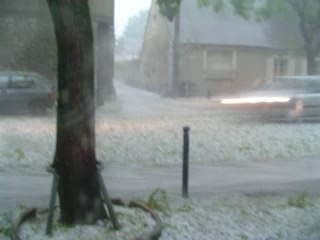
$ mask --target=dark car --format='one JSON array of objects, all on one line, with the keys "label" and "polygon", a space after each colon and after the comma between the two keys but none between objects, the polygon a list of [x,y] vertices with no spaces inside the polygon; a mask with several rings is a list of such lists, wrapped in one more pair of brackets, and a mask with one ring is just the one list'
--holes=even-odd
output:
[{"label": "dark car", "polygon": [[55,102],[54,97],[53,89],[50,84],[49,81],[39,74],[27,72],[0,72],[0,110],[27,110],[34,114],[42,114],[46,113],[47,109],[53,107]]},{"label": "dark car", "polygon": [[244,109],[254,111],[269,119],[292,120],[292,121],[301,119],[320,118],[320,76],[289,76],[287,77],[280,77],[265,85],[255,91],[245,93],[228,98],[224,98],[220,100],[221,104],[229,108],[238,109]]}]

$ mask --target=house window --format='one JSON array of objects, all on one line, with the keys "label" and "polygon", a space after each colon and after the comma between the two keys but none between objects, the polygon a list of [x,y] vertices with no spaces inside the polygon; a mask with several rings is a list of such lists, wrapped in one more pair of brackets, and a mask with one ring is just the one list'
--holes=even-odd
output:
[{"label": "house window", "polygon": [[220,80],[229,79],[234,79],[235,77],[236,63],[236,52],[232,50],[228,49],[215,49],[213,50],[206,50],[204,53],[204,69],[205,77],[208,79],[222,79]]},{"label": "house window", "polygon": [[289,75],[289,59],[287,58],[274,58],[273,69],[273,77],[277,77],[282,76]]},{"label": "house window", "polygon": [[229,70],[234,68],[234,64],[233,59],[234,61],[233,51],[229,50],[212,50],[210,51],[206,51],[206,69],[209,70]]},{"label": "house window", "polygon": [[315,60],[316,70],[316,74],[320,74],[320,58],[316,58]]}]

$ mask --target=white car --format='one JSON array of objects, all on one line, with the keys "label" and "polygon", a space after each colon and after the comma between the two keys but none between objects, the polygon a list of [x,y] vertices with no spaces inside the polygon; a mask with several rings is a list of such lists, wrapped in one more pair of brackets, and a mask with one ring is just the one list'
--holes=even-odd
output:
[{"label": "white car", "polygon": [[257,112],[270,119],[281,120],[288,120],[293,121],[298,120],[320,118],[320,76],[288,76],[286,77],[280,77],[254,91],[241,94],[228,98],[224,98],[220,99],[220,103],[225,107],[233,109],[244,109]]}]

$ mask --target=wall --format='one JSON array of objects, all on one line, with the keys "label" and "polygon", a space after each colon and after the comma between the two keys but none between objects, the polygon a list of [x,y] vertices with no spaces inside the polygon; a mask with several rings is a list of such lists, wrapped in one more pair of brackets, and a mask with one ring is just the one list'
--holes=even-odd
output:
[{"label": "wall", "polygon": [[[181,47],[180,77],[181,81],[186,82],[188,86],[189,95],[194,96],[203,96],[225,94],[254,88],[268,80],[271,76],[273,71],[273,57],[278,56],[284,56],[289,58],[290,66],[289,75],[295,75],[304,74],[303,69],[302,62],[303,57],[290,54],[284,51],[268,49],[244,47],[221,46],[199,45],[194,45],[186,44]],[[235,69],[230,71],[225,77],[210,77],[205,68],[205,53],[208,49],[213,51],[216,49],[226,49],[234,51],[235,55]]]},{"label": "wall", "polygon": [[153,1],[149,15],[145,35],[141,58],[141,63],[140,67],[143,78],[141,79],[142,83],[141,84],[144,88],[164,95],[167,90],[168,77],[169,43],[169,39],[170,39],[167,27],[167,23],[165,19],[160,15],[158,7],[155,3],[155,1]]},{"label": "wall", "polygon": [[[0,0],[0,13],[6,13],[19,12],[25,14],[32,14],[36,13],[43,14],[48,14],[47,4],[47,0]],[[114,0],[89,0],[89,4],[91,15],[93,20],[101,21],[111,23],[113,23],[114,15]]]},{"label": "wall", "polygon": [[[37,72],[45,76],[55,84],[56,82],[57,64],[56,45],[52,21],[50,15],[48,7],[45,0],[24,0],[24,4],[19,0],[0,0],[0,29],[1,33],[0,38],[0,71],[32,71]],[[103,21],[110,25],[112,29],[113,21],[113,0],[90,0],[91,10],[95,22],[94,26]],[[97,27],[94,27],[96,37],[98,34]],[[113,30],[112,32],[112,40],[113,38]]]},{"label": "wall", "polygon": [[113,23],[114,21],[114,0],[89,0],[89,4],[93,20],[102,21],[110,23]]},{"label": "wall", "polygon": [[13,70],[20,71],[33,71],[42,74],[51,80],[55,80],[57,60],[55,40],[53,30],[53,26],[49,17],[26,16],[22,15],[0,15],[0,32],[2,33],[0,36],[0,70],[3,71]]}]

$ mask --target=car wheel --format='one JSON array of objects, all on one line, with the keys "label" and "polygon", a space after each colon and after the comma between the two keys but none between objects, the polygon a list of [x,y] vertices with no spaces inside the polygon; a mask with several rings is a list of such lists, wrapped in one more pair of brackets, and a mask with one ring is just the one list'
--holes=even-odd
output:
[{"label": "car wheel", "polygon": [[29,105],[29,111],[31,114],[40,115],[45,115],[47,113],[47,109],[45,103],[41,102],[42,101],[39,101],[35,102],[31,102]]},{"label": "car wheel", "polygon": [[288,113],[288,120],[291,122],[299,122],[301,121],[302,113],[304,106],[304,102],[300,99],[296,99],[293,101]]}]

